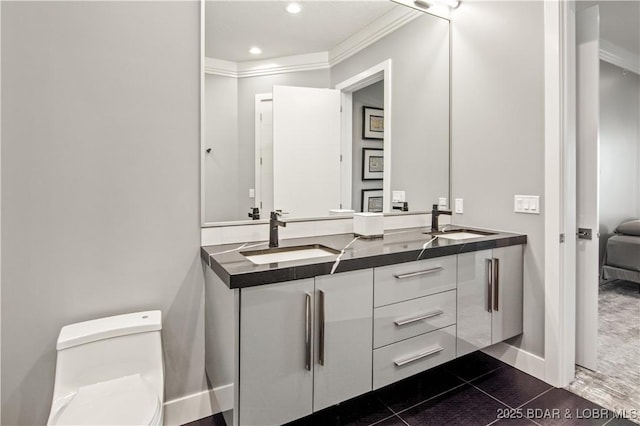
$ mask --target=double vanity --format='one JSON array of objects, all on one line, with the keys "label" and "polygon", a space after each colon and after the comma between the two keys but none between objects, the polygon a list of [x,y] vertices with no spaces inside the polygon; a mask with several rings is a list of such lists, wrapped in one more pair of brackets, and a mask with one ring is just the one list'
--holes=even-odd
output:
[{"label": "double vanity", "polygon": [[450,227],[446,232],[431,233],[422,228],[387,231],[381,239],[367,240],[348,234],[282,240],[278,249],[269,249],[267,242],[202,247],[201,253],[207,272],[205,295],[205,345],[207,374],[215,388],[223,374],[219,369],[226,364],[229,370],[227,380],[234,382],[234,425],[268,425],[283,424],[354,397],[390,384],[456,358],[522,333],[523,247],[527,240],[526,235]]}]

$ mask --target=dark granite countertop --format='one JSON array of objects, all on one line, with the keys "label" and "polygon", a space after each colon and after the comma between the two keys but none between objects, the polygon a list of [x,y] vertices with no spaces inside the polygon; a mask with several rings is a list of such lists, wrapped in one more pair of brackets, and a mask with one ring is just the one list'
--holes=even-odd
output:
[{"label": "dark granite countertop", "polygon": [[[527,235],[493,231],[495,234],[463,240],[436,238],[428,232],[428,227],[386,231],[383,238],[373,239],[354,238],[354,234],[344,234],[280,240],[280,247],[288,247],[319,244],[341,252],[341,254],[326,257],[257,265],[245,258],[240,252],[268,249],[268,241],[239,244],[230,244],[207,246],[201,247],[201,258],[222,280],[231,289],[268,284],[356,270],[395,264],[462,253],[515,245],[526,244]],[[446,234],[461,229],[486,231],[482,229],[457,226],[446,226]]]}]

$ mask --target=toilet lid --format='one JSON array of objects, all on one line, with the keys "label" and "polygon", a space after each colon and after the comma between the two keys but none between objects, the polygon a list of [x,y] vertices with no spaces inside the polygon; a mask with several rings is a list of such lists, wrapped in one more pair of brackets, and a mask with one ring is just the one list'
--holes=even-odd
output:
[{"label": "toilet lid", "polygon": [[158,416],[161,406],[158,396],[149,383],[144,380],[139,373],[91,385],[80,387],[76,393],[67,398],[67,402],[63,403],[50,420],[50,425],[150,425]]}]

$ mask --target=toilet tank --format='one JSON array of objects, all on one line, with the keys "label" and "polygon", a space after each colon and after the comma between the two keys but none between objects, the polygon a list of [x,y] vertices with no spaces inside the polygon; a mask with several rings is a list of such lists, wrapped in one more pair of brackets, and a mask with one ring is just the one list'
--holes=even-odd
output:
[{"label": "toilet tank", "polygon": [[57,341],[57,354],[54,393],[54,399],[68,394],[83,386],[134,374],[139,374],[158,390],[158,394],[163,401],[164,373],[161,334],[161,311],[148,311],[110,317],[69,325],[62,328]]}]

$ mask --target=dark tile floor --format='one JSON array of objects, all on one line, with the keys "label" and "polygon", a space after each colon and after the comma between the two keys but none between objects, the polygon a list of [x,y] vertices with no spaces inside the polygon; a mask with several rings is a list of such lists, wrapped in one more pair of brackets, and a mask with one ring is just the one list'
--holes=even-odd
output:
[{"label": "dark tile floor", "polygon": [[[476,352],[374,392],[358,397],[291,423],[286,426],[364,426],[481,425],[563,425],[634,425],[628,420],[616,417],[614,413],[563,389],[556,389],[537,379],[480,352]],[[189,424],[187,426],[229,426],[221,413]]]}]

